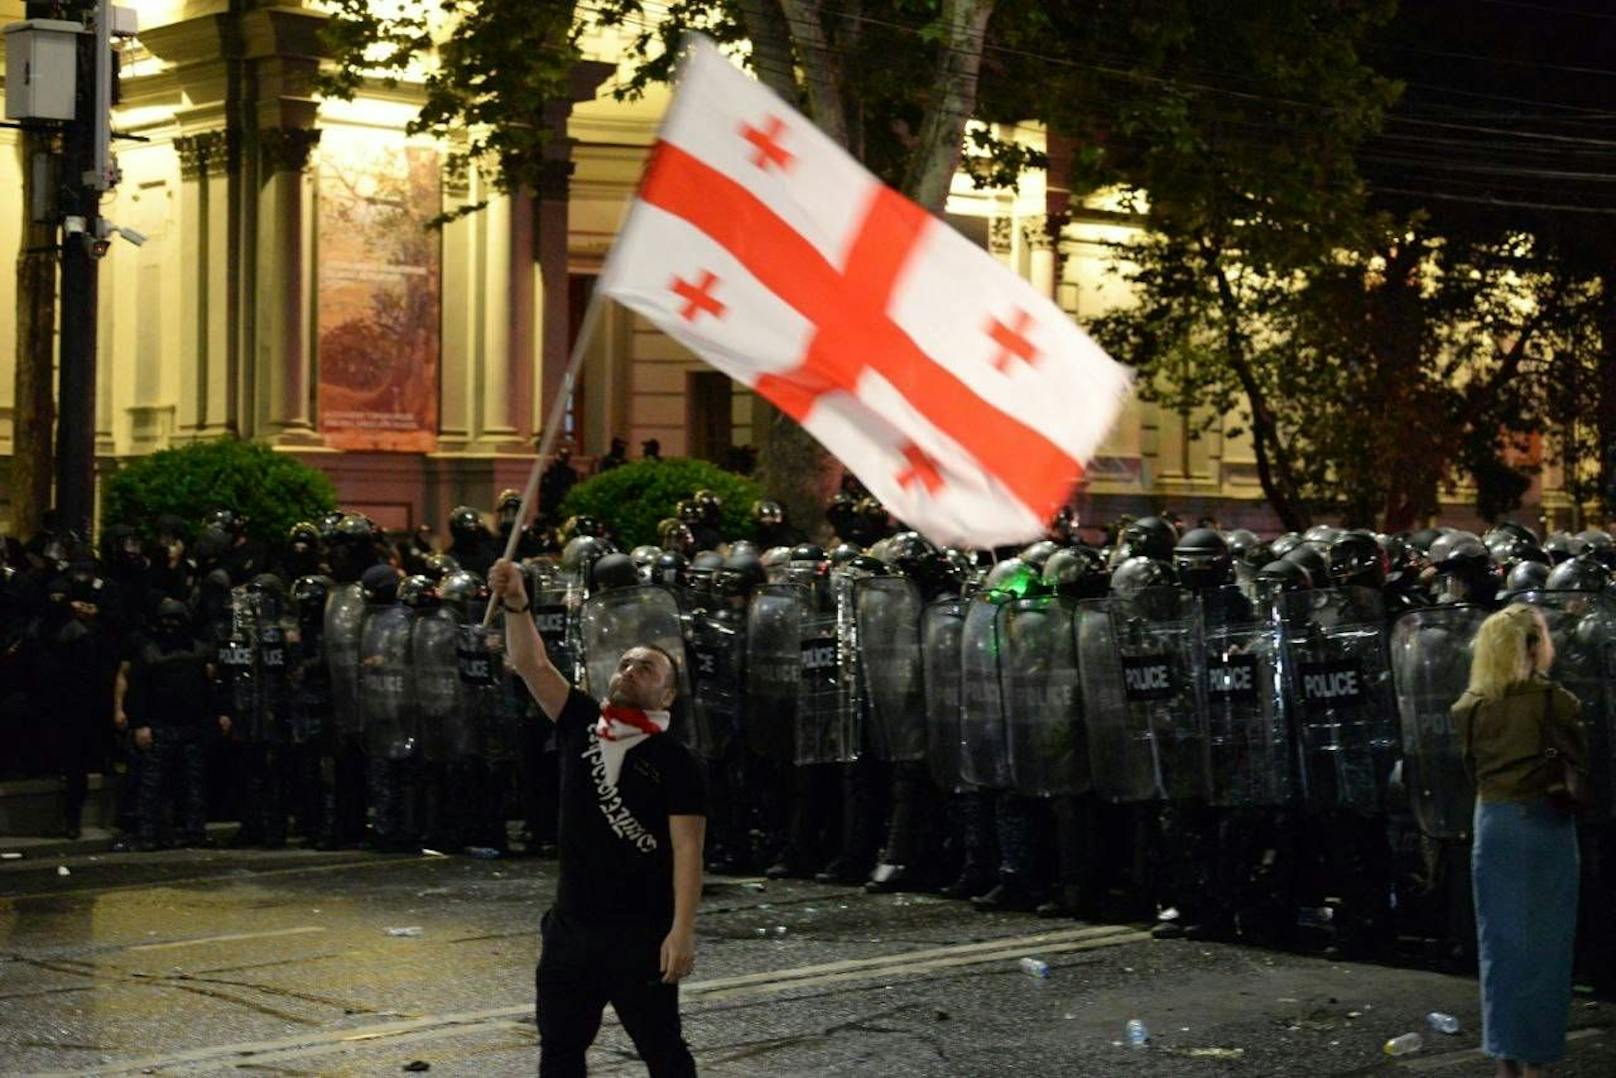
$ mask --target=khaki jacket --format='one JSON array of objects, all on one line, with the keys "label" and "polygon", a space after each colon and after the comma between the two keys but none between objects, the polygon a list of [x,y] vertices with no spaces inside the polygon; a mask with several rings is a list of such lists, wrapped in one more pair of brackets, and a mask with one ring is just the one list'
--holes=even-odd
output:
[{"label": "khaki jacket", "polygon": [[[1466,769],[1476,784],[1478,798],[1487,802],[1532,800],[1548,794],[1550,786],[1562,782],[1562,769],[1547,762],[1542,752],[1547,744],[1560,744],[1573,765],[1585,771],[1588,766],[1588,750],[1580,719],[1581,703],[1572,693],[1540,676],[1512,685],[1499,700],[1489,700],[1466,692],[1451,709]],[[1545,741],[1543,724],[1546,719],[1558,729],[1557,740]]]}]

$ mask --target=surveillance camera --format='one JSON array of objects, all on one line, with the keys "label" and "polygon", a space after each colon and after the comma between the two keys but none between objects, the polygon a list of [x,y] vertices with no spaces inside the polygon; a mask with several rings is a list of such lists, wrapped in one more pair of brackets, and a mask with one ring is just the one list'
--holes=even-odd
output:
[{"label": "surveillance camera", "polygon": [[147,235],[133,228],[120,226],[117,230],[120,236],[137,247],[142,246],[147,242]]}]

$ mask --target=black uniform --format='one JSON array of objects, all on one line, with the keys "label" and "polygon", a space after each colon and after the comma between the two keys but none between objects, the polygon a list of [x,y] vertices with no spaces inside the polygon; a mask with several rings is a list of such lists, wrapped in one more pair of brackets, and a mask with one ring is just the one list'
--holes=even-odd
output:
[{"label": "black uniform", "polygon": [[615,788],[608,781],[595,728],[600,705],[574,688],[557,722],[561,761],[560,872],[556,903],[544,917],[541,956],[536,975],[541,1076],[584,1075],[585,1055],[598,1030],[604,1005],[611,1003],[652,1075],[695,1075],[695,1066],[680,1031],[677,987],[660,981],[660,947],[673,922],[673,861],[668,817],[705,814],[705,795],[698,762],[685,745],[666,735],[651,736],[627,750]]}]

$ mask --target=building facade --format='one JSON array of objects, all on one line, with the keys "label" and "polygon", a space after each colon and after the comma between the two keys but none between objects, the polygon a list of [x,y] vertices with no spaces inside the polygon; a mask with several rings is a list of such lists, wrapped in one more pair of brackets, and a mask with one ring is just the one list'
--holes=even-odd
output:
[{"label": "building facade", "polygon": [[[621,49],[606,32],[588,36],[571,103],[556,105],[557,157],[540,190],[508,197],[486,189],[481,177],[447,172],[443,146],[405,134],[418,102],[410,87],[369,86],[352,102],[320,101],[313,90],[324,14],[298,1],[136,0],[142,31],[125,55],[115,129],[143,140],[117,143],[123,180],[103,205],[106,216],[149,237],[142,247],[116,244],[100,266],[97,452],[103,464],[222,434],[258,439],[323,469],[334,479],[343,505],[366,512],[390,528],[441,527],[454,504],[490,505],[496,491],[526,478],[540,424],[559,391],[572,339],[652,143],[667,91],[628,104],[609,97]],[[585,463],[621,436],[633,447],[655,437],[665,455],[723,460],[731,448],[755,443],[753,398],[639,318],[609,307],[566,412],[564,435]],[[1278,530],[1264,505],[1249,442],[1212,430],[1192,438],[1197,419],[1132,402],[1073,498],[1085,521],[1172,507],[1189,520],[1210,513],[1226,525]],[[947,207],[948,220],[1083,321],[1129,298],[1112,271],[1111,248],[1139,225],[1097,200],[1077,207],[1034,172],[1014,191],[981,191],[959,177]],[[15,299],[0,305],[0,456],[11,453]],[[14,130],[0,128],[0,188],[20,190],[23,166]],[[0,210],[0,257],[16,257],[24,210]],[[432,217],[487,200],[486,208],[430,230]],[[1018,125],[998,133],[1044,146],[1040,129]],[[4,0],[0,22],[22,18],[22,3]]]}]

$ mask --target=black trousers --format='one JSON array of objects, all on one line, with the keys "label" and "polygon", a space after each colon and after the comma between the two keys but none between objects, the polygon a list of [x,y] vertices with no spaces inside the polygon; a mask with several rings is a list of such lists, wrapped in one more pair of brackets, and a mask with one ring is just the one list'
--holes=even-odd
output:
[{"label": "black trousers", "polygon": [[166,804],[178,789],[183,817],[179,829],[182,840],[195,841],[205,837],[207,814],[206,789],[207,731],[204,727],[185,726],[165,727],[152,727],[151,747],[141,768],[140,809],[140,835],[143,840],[155,841],[161,836]]},{"label": "black trousers", "polygon": [[605,1006],[610,1003],[653,1078],[685,1078],[696,1074],[695,1063],[681,1033],[677,985],[663,984],[659,970],[661,945],[665,932],[622,922],[585,923],[552,909],[543,919],[541,955],[536,971],[537,1013],[540,1042],[539,1075],[543,1078],[571,1078],[586,1075],[586,1053],[598,1033]]}]

